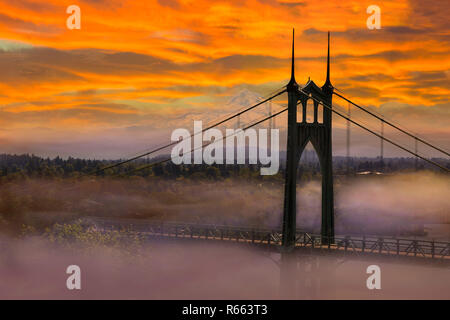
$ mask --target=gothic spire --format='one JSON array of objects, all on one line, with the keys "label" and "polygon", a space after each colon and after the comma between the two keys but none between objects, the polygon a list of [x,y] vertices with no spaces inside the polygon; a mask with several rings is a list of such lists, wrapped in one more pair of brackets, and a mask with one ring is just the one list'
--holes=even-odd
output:
[{"label": "gothic spire", "polygon": [[328,30],[328,43],[327,60],[327,73],[325,85],[329,86],[333,86],[331,85],[330,76],[330,33]]},{"label": "gothic spire", "polygon": [[295,56],[294,47],[294,39],[295,29],[293,29],[292,40],[292,50],[291,67],[291,77],[289,82],[288,85],[291,85],[296,84],[295,75],[295,65],[294,61]]}]

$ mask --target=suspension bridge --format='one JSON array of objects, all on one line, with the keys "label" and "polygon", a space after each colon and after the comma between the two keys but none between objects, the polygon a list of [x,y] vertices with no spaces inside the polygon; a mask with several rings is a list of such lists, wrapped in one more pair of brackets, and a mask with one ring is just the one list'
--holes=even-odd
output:
[{"label": "suspension bridge", "polygon": [[[85,221],[86,225],[94,225],[103,229],[112,229],[122,227],[126,224],[132,227],[137,231],[150,237],[154,237],[186,240],[221,241],[250,244],[290,252],[306,249],[328,253],[351,254],[358,256],[378,255],[450,261],[450,242],[441,242],[425,240],[362,236],[335,235],[334,224],[335,224],[332,155],[332,126],[333,115],[343,118],[347,123],[347,157],[349,157],[350,141],[350,125],[353,125],[380,139],[380,156],[383,160],[383,144],[387,143],[447,173],[450,171],[446,165],[419,153],[418,148],[419,143],[423,144],[446,157],[450,156],[448,152],[418,136],[371,110],[354,102],[332,85],[330,75],[330,35],[328,32],[328,45],[325,84],[320,87],[310,79],[303,87],[297,83],[295,77],[295,67],[294,34],[292,40],[291,75],[287,84],[260,101],[228,116],[202,129],[202,133],[235,119],[240,129],[245,130],[269,120],[272,125],[274,119],[287,111],[287,147],[283,215],[283,221],[279,230],[272,230],[227,226],[141,221],[114,221],[91,218]],[[322,177],[322,192],[321,233],[316,235],[297,229],[296,219],[297,213],[296,193],[298,164],[305,147],[310,142],[318,155]],[[268,103],[287,93],[288,104],[279,110],[272,110],[272,104],[268,115],[242,126],[240,119],[242,115]],[[175,141],[127,159],[112,163],[90,173],[94,175],[105,174],[108,170],[156,153],[178,144]],[[356,107],[381,124],[380,133],[350,116],[350,106]],[[385,125],[414,140],[414,150],[385,136],[384,131]],[[156,166],[172,160],[169,157],[131,169],[129,174]],[[349,107],[347,114],[333,106],[333,100],[335,96],[347,102]],[[308,118],[307,113],[312,106],[313,118]],[[203,148],[214,142],[208,142],[200,146]]]}]

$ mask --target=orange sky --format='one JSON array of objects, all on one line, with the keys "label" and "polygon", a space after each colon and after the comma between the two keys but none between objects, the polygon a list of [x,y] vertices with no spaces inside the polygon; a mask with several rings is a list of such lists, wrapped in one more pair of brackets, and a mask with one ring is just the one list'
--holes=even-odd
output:
[{"label": "orange sky", "polygon": [[[0,126],[0,140],[8,151],[55,155],[68,143],[73,146],[75,155],[98,156],[91,148],[83,151],[83,142],[94,135],[99,145],[114,145],[114,137],[149,137],[148,133],[179,127],[180,120],[195,114],[221,114],[223,106],[231,96],[242,89],[248,89],[264,95],[285,84],[289,75],[289,63],[291,28],[296,28],[296,78],[299,83],[305,83],[309,76],[321,86],[325,75],[326,31],[330,29],[332,36],[332,84],[358,103],[372,106],[412,130],[449,145],[450,41],[449,15],[450,5],[449,1],[344,1],[278,0],[194,1],[174,0],[142,1],[108,0],[72,1],[0,0]],[[381,9],[382,30],[368,30],[366,26],[366,7],[376,3]],[[66,8],[73,3],[81,7],[81,30],[66,29]],[[136,146],[149,146],[143,141]]]}]

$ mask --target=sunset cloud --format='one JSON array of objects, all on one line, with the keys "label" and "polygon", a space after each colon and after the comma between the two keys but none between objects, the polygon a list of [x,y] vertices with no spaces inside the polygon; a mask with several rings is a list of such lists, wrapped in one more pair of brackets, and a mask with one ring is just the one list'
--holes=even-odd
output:
[{"label": "sunset cloud", "polygon": [[[67,1],[53,0],[46,1],[30,0],[10,1],[0,0],[0,110],[1,138],[5,141],[17,141],[19,135],[25,144],[34,132],[56,142],[61,133],[78,131],[80,135],[95,132],[138,126],[148,128],[155,135],[158,130],[167,130],[176,125],[176,120],[191,115],[221,115],[223,106],[236,91],[246,88],[264,95],[284,85],[288,81],[291,29],[296,28],[296,78],[299,83],[305,83],[309,77],[319,84],[323,83],[325,75],[326,31],[331,30],[332,76],[333,85],[355,101],[380,110],[412,130],[433,136],[450,133],[446,121],[420,122],[416,118],[433,119],[438,115],[448,117],[450,86],[450,26],[448,20],[450,6],[447,1],[377,1],[381,9],[382,29],[369,31],[366,26],[367,8],[372,1],[328,1],[325,7],[312,0],[189,1],[185,0],[134,1],[118,0],[77,1],[81,11],[81,30],[66,29]],[[37,128],[46,128],[60,134],[46,136]],[[48,152],[36,147],[35,153]]]}]

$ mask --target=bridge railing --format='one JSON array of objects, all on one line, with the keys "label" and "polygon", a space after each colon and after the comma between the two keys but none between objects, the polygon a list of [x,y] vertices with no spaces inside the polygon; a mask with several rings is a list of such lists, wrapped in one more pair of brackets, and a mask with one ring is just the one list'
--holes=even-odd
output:
[{"label": "bridge railing", "polygon": [[[126,227],[127,229],[154,237],[184,238],[227,241],[276,246],[282,246],[282,235],[280,230],[264,228],[244,227],[208,224],[182,223],[161,221],[135,220],[113,220],[102,218],[89,218],[84,221],[85,225],[90,226],[94,225],[101,229],[110,230]],[[332,250],[345,253],[360,254],[376,254],[421,257],[439,259],[450,259],[450,243],[440,241],[372,236],[335,236],[333,242],[319,235],[297,230],[295,246],[323,250]]]},{"label": "bridge railing", "polygon": [[[370,253],[375,253],[393,255],[438,258],[443,258],[450,257],[450,243],[430,240],[393,238],[389,238],[370,236],[353,237],[349,236],[334,236],[334,243],[329,243],[329,241],[322,241],[323,237],[319,235],[314,235],[304,232],[299,232],[296,238],[296,246],[316,248],[319,249],[332,249],[359,254]],[[325,246],[321,243],[327,243]]]}]

